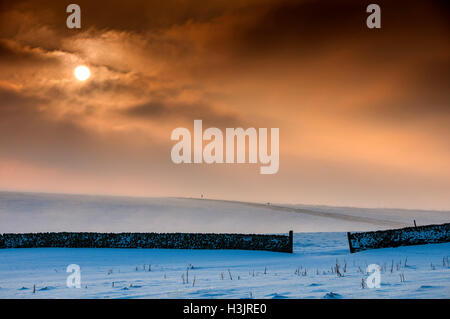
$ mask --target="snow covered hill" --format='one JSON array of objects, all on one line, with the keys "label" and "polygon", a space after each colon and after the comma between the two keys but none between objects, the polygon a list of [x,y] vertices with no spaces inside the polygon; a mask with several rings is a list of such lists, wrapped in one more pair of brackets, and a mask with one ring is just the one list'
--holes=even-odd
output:
[{"label": "snow covered hill", "polygon": [[291,229],[297,232],[333,232],[375,230],[412,226],[414,220],[420,225],[450,222],[450,211],[433,211],[386,209],[373,209],[301,205],[265,204],[218,200],[179,198],[142,198],[26,193],[0,192],[0,233],[15,232],[55,232],[60,231],[83,232],[209,232],[252,233],[285,233]]}]

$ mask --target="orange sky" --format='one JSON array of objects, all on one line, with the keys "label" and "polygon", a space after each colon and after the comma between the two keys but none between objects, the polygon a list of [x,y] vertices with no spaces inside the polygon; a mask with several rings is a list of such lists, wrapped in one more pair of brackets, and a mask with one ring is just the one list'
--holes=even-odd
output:
[{"label": "orange sky", "polygon": [[[255,201],[408,208],[450,209],[450,92],[449,9],[446,1],[379,1],[382,11],[382,29],[373,31],[365,27],[365,3],[357,1],[277,1],[273,0],[223,1],[108,1],[107,7],[103,1],[77,1],[82,9],[82,29],[67,30],[65,8],[71,1],[19,1],[0,1],[0,190],[110,194],[142,196],[198,196]],[[194,119],[203,119],[203,127],[280,127],[280,171],[274,175],[259,175],[260,164],[174,165],[170,158],[170,131],[181,126],[192,128]],[[93,75],[86,83],[75,80],[72,72],[79,63],[89,66]]]}]

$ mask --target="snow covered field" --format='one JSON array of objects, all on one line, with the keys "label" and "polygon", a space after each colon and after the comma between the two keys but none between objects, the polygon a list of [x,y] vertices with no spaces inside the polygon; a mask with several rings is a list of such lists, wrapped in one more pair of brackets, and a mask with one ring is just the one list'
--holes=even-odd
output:
[{"label": "snow covered field", "polygon": [[[67,249],[63,248],[13,249],[0,250],[0,298],[328,298],[450,298],[450,266],[442,264],[450,252],[450,244],[415,246],[367,251],[350,255],[348,251],[346,235],[342,233],[303,233],[294,235],[294,254],[250,251],[111,249]],[[381,289],[362,289],[361,282],[367,275],[362,273],[372,262],[381,266]],[[74,263],[80,265],[82,289],[66,288],[66,266]],[[332,268],[336,267],[336,259],[343,277],[339,277]],[[404,276],[405,281],[401,282],[400,274]],[[185,269],[192,267],[187,275]],[[37,290],[33,294],[33,284]]]},{"label": "snow covered field", "polygon": [[[135,249],[68,249],[64,248],[0,249],[0,298],[450,298],[450,243],[372,250],[350,255],[345,231],[383,229],[410,225],[413,218],[420,224],[449,222],[450,212],[422,212],[403,210],[376,210],[292,205],[286,206],[219,201],[168,198],[150,199],[7,193],[0,193],[0,232],[55,231],[126,231],[285,232],[294,228],[294,254],[252,251]],[[381,268],[381,287],[377,289],[362,288],[361,282],[367,277],[366,268],[370,264],[378,264]],[[66,288],[66,266],[77,263],[81,268],[82,289]]]}]

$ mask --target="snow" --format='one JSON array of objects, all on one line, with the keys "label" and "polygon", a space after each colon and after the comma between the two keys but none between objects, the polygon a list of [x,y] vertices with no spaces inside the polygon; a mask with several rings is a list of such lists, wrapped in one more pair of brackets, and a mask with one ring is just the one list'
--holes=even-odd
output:
[{"label": "snow", "polygon": [[[220,250],[130,249],[50,248],[16,249],[0,249],[0,298],[450,298],[450,269],[448,261],[450,254],[450,243],[369,250],[353,254],[349,253],[346,231],[378,230],[411,225],[414,218],[419,224],[449,222],[450,212],[325,207],[298,205],[270,205],[238,202],[172,198],[138,198],[12,193],[0,193],[0,232],[90,231],[109,232],[155,231],[160,232],[224,232],[285,233],[292,228],[294,232],[294,254],[258,251]],[[380,288],[362,288],[361,281],[367,277],[366,266],[375,263],[382,267]],[[81,268],[82,289],[66,288],[67,275],[66,269],[69,264],[78,264]],[[182,279],[190,265],[189,282],[183,284]],[[337,261],[343,276],[338,276],[333,269]],[[405,279],[404,283],[400,280],[401,274]]]},{"label": "snow", "polygon": [[[0,298],[250,298],[450,298],[450,266],[444,263],[450,252],[450,243],[382,249],[361,252],[356,254],[349,254],[345,233],[296,233],[294,237],[294,254],[255,251],[132,249],[41,248],[35,249],[0,249]],[[377,289],[361,288],[361,281],[368,276],[359,271],[373,262],[381,267],[381,287]],[[66,279],[69,274],[64,271],[69,264],[78,264],[81,268],[81,289],[67,288]],[[183,284],[181,277],[190,265],[194,266],[189,271],[189,283]],[[337,260],[344,277],[339,277],[330,269],[336,265]],[[404,275],[406,282],[400,282],[400,274]],[[346,262],[346,273],[342,271]],[[36,293],[31,291],[36,285]],[[391,274],[392,262],[394,266]]]},{"label": "snow", "polygon": [[418,225],[435,224],[450,222],[450,211],[424,211],[331,207],[290,205],[264,204],[217,200],[176,198],[144,198],[45,194],[0,192],[0,233],[53,232],[189,232],[212,233],[216,232],[227,233],[286,233],[290,230],[297,232],[338,232],[379,230],[412,226],[415,218]]}]

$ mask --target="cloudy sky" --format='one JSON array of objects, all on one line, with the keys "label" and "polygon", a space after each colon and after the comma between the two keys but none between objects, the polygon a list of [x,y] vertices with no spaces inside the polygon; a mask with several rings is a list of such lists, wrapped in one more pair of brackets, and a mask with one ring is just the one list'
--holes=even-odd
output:
[{"label": "cloudy sky", "polygon": [[[450,13],[448,1],[378,1],[382,11],[382,29],[372,30],[365,26],[367,1],[301,0],[247,0],[89,1],[17,0],[0,2],[0,190],[9,190],[145,196],[196,196],[254,201],[383,207],[450,209]],[[280,171],[273,175],[259,175],[259,164],[175,165],[170,158],[172,130],[178,127],[192,128],[194,119],[202,119],[205,127],[276,127],[280,129]],[[66,6],[73,2],[80,4],[82,12],[82,29],[66,28]],[[74,78],[73,69],[80,64],[88,65],[93,75],[82,83]]]}]

